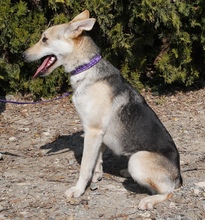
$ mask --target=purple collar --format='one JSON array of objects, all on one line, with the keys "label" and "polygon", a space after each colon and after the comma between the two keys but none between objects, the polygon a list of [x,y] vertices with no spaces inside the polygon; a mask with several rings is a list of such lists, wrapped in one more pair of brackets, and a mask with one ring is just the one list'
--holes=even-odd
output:
[{"label": "purple collar", "polygon": [[88,69],[89,69],[99,62],[101,59],[102,58],[101,55],[98,54],[96,55],[91,59],[89,63],[81,65],[77,67],[72,71],[69,73],[72,75],[76,75]]}]

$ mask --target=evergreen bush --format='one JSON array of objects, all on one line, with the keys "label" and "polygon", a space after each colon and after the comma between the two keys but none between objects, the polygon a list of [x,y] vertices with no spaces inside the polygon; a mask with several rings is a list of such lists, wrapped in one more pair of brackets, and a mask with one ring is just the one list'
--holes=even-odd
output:
[{"label": "evergreen bush", "polygon": [[203,0],[197,0],[193,1],[185,0],[138,0],[132,1],[110,0],[84,0],[80,1],[58,0],[44,0],[40,1],[34,0],[22,0],[18,1],[10,0],[1,0],[0,13],[0,89],[1,93],[19,92],[23,94],[30,92],[36,97],[54,95],[68,89],[69,85],[68,75],[63,73],[63,69],[59,68],[50,77],[31,80],[38,63],[25,63],[22,57],[22,52],[27,48],[39,40],[41,33],[50,25],[58,24],[69,21],[76,15],[86,9],[91,12],[91,16],[97,19],[96,24],[90,34],[96,43],[100,46],[103,56],[109,60],[117,67],[121,70],[123,75],[136,87],[141,88],[146,85],[157,86],[178,83],[184,86],[188,86],[197,81],[202,81],[204,76],[205,38],[205,5]]}]

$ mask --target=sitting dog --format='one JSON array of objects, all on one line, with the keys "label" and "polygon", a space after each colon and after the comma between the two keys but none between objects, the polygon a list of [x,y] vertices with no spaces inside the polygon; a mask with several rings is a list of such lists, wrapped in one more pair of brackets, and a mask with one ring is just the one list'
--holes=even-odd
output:
[{"label": "sitting dog", "polygon": [[44,32],[39,42],[24,52],[25,61],[32,61],[44,58],[43,62],[33,77],[49,75],[53,70],[62,65],[65,69],[65,71],[70,73],[70,80],[74,93],[72,97],[73,102],[81,120],[85,134],[84,141],[84,147],[80,173],[79,178],[75,186],[68,189],[65,193],[67,197],[79,197],[84,193],[87,186],[91,180],[94,182],[102,178],[103,173],[102,168],[102,156],[106,146],[110,148],[116,155],[125,155],[129,158],[128,167],[128,171],[132,178],[141,185],[147,187],[153,195],[143,198],[139,204],[139,209],[151,209],[157,204],[172,197],[174,189],[182,186],[182,180],[180,172],[179,154],[173,140],[168,132],[159,119],[143,98],[122,76],[119,71],[109,62],[101,57],[99,49],[90,37],[85,34],[85,31],[90,31],[93,27],[96,20],[94,18],[90,18],[89,11],[86,10],[74,18],[71,22],[51,27]]}]

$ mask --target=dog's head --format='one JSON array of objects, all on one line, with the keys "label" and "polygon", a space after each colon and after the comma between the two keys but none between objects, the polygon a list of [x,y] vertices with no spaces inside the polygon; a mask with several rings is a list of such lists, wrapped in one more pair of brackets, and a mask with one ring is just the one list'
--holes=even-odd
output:
[{"label": "dog's head", "polygon": [[74,18],[71,22],[59,25],[53,26],[44,31],[42,35],[40,40],[34,45],[23,53],[23,55],[26,61],[33,61],[37,60],[42,59],[44,60],[41,65],[37,70],[33,77],[37,77],[38,75],[42,76],[46,76],[50,74],[53,70],[65,63],[65,59],[74,51],[76,44],[77,40],[84,30],[87,31],[91,30],[96,20],[93,18],[89,18],[89,12],[90,11],[86,10]]}]

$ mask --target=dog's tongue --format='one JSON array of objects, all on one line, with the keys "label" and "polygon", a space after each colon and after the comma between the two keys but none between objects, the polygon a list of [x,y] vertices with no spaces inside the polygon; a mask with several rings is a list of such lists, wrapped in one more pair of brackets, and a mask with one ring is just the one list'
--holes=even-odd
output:
[{"label": "dog's tongue", "polygon": [[41,71],[43,73],[45,71],[49,61],[51,57],[52,56],[48,56],[43,62],[37,70],[33,77],[34,78],[36,78],[39,74]]}]

